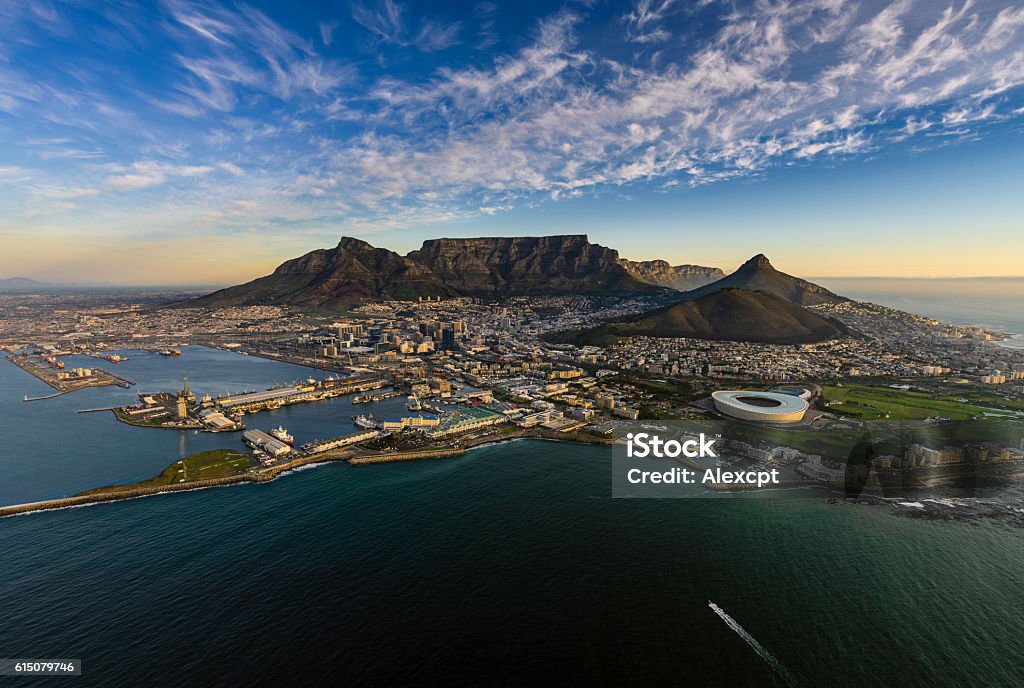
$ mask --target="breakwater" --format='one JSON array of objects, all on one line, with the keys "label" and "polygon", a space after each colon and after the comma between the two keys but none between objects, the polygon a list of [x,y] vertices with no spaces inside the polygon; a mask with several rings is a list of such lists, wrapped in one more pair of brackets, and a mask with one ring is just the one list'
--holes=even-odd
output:
[{"label": "breakwater", "polygon": [[232,476],[159,486],[118,489],[90,494],[80,494],[69,497],[0,507],[0,518],[19,514],[89,505],[98,503],[131,499],[169,492],[192,490],[248,482],[260,482],[261,478],[256,474],[243,474]]},{"label": "breakwater", "polygon": [[184,491],[237,484],[245,482],[259,483],[270,482],[286,472],[310,465],[339,461],[345,461],[352,465],[363,465],[453,457],[466,454],[469,449],[526,437],[512,437],[495,442],[494,438],[465,447],[457,447],[420,451],[395,452],[371,455],[353,456],[350,448],[335,450],[313,455],[308,455],[253,472],[217,478],[146,487],[111,487],[108,491],[80,494],[69,497],[0,507],[0,518],[21,514],[132,499],[171,492]]},{"label": "breakwater", "polygon": [[467,450],[464,448],[452,448],[450,449],[444,449],[415,452],[402,452],[355,457],[349,460],[349,463],[353,465],[372,464],[403,461],[417,460],[458,456],[465,454]]}]

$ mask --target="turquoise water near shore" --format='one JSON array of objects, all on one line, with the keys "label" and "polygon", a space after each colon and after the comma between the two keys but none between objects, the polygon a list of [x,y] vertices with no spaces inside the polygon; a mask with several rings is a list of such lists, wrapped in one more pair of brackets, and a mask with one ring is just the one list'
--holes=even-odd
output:
[{"label": "turquoise water near shore", "polygon": [[[82,657],[85,675],[75,685],[297,685],[332,676],[352,685],[516,685],[572,681],[608,685],[785,686],[782,676],[706,605],[716,601],[802,686],[1014,686],[1024,684],[1024,588],[1024,529],[1007,520],[951,516],[943,520],[917,518],[917,508],[829,503],[826,499],[632,500],[610,498],[610,456],[604,448],[526,441],[481,448],[454,459],[357,467],[332,463],[294,473],[268,484],[211,489],[0,519],[0,598],[4,605],[0,657]],[[5,361],[0,364],[0,430],[7,447],[0,455],[0,504],[55,497],[91,487],[150,476],[181,455],[216,446],[240,446],[240,437],[128,427],[107,413],[75,414],[74,410],[130,402],[136,391],[99,388],[26,404],[20,399],[48,388]],[[307,376],[308,368],[189,346],[178,360],[133,351],[118,370],[148,390],[177,388],[184,373],[198,392],[258,387]],[[338,399],[248,417],[251,427],[285,424],[299,441],[346,432],[356,409],[396,416],[405,400],[372,409]]]}]

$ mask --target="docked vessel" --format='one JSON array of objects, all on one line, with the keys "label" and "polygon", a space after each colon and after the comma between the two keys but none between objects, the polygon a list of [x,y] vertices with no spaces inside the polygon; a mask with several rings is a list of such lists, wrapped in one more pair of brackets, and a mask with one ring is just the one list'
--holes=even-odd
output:
[{"label": "docked vessel", "polygon": [[352,404],[362,404],[380,401],[395,397],[400,396],[401,392],[395,391],[385,392],[375,394],[364,394],[356,395],[352,400]]},{"label": "docked vessel", "polygon": [[279,426],[270,431],[270,435],[283,442],[291,446],[294,446],[294,439],[283,426]]},{"label": "docked vessel", "polygon": [[352,420],[356,426],[363,428],[368,429],[376,429],[380,423],[371,415],[360,415],[353,416]]}]

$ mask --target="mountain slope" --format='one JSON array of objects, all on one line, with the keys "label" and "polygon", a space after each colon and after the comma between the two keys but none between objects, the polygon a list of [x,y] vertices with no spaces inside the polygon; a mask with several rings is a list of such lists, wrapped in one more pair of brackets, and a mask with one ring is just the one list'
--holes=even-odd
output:
[{"label": "mountain slope", "polygon": [[560,333],[550,338],[554,341],[583,345],[607,345],[627,337],[642,336],[664,338],[672,337],[782,344],[814,343],[838,337],[849,333],[845,327],[772,294],[738,289],[719,289],[703,296],[645,313],[626,321],[606,323],[590,330]]},{"label": "mountain slope", "polygon": [[761,253],[749,260],[734,272],[716,281],[688,292],[685,298],[694,299],[725,289],[736,289],[765,292],[779,297],[793,304],[804,306],[844,302],[849,300],[820,286],[777,270],[771,265],[767,257]]},{"label": "mountain slope", "polygon": [[420,249],[405,256],[344,236],[334,249],[319,249],[283,263],[270,275],[176,305],[214,307],[284,303],[304,308],[334,310],[374,299],[414,299],[421,296],[457,296],[503,297],[516,295],[589,294],[656,292],[662,288],[638,280],[618,263],[618,252],[589,242],[585,235],[566,236],[429,240]]},{"label": "mountain slope", "polygon": [[394,252],[378,248],[358,239],[343,237],[336,248],[316,250],[282,264],[272,274],[244,284],[227,288],[180,305],[212,307],[282,303],[311,308],[334,309],[353,305],[372,298],[412,299],[422,295],[449,295],[453,293],[429,269]]},{"label": "mountain slope", "polygon": [[663,260],[639,261],[632,261],[620,258],[619,262],[631,275],[644,282],[666,287],[680,291],[685,291],[694,289],[724,277],[725,273],[721,269],[688,264],[673,266]]},{"label": "mountain slope", "polygon": [[24,277],[0,278],[0,290],[11,291],[20,291],[36,289],[52,286],[52,285]]}]

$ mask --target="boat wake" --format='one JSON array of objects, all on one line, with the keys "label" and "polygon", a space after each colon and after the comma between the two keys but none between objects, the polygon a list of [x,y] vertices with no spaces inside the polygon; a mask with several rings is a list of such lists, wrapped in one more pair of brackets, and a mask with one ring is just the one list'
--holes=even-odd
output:
[{"label": "boat wake", "polygon": [[755,652],[764,661],[782,678],[786,685],[793,687],[797,685],[793,675],[774,656],[730,616],[716,604],[709,600],[708,605],[726,624],[730,628],[740,636]]}]

